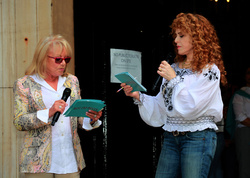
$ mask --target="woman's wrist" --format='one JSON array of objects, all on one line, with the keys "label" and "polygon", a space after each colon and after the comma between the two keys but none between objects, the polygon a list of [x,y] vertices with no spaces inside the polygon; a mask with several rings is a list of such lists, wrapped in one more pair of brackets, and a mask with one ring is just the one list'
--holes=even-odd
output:
[{"label": "woman's wrist", "polygon": [[97,121],[90,121],[91,126],[93,126],[96,122]]},{"label": "woman's wrist", "polygon": [[140,93],[138,92],[136,92],[136,94],[133,98],[137,99],[136,100],[140,101]]}]

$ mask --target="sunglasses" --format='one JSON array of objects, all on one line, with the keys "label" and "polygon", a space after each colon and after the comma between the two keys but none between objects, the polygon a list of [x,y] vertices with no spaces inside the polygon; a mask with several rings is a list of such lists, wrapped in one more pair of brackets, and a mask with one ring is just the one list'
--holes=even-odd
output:
[{"label": "sunglasses", "polygon": [[65,63],[69,63],[71,59],[71,57],[63,57],[65,58],[61,57],[53,57],[49,56],[47,57],[55,59],[55,63],[60,64],[61,64],[64,59],[65,61]]}]

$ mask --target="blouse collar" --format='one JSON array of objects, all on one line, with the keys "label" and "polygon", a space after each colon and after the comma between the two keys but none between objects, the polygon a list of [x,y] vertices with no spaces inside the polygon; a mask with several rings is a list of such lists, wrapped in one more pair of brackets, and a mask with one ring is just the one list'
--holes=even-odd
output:
[{"label": "blouse collar", "polygon": [[[32,77],[35,81],[36,82],[46,88],[50,90],[55,91],[45,80],[36,74],[29,76]],[[66,77],[59,76],[57,87],[57,91],[58,90],[62,87],[63,87],[64,82],[66,81]]]}]

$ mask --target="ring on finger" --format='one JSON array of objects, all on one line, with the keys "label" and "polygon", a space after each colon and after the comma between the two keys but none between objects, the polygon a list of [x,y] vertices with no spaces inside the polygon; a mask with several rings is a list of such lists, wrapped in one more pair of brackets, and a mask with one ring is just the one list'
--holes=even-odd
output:
[{"label": "ring on finger", "polygon": [[59,108],[60,109],[63,107],[60,105]]},{"label": "ring on finger", "polygon": [[94,118],[98,117],[96,116],[98,115],[94,115]]}]

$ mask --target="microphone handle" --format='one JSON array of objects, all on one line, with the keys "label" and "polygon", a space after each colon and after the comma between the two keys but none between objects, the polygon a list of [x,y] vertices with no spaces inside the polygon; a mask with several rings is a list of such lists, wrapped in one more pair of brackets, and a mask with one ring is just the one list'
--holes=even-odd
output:
[{"label": "microphone handle", "polygon": [[[161,78],[161,76],[159,75],[152,89],[154,92]],[[169,59],[165,60],[169,63]]]},{"label": "microphone handle", "polygon": [[54,114],[51,125],[54,126],[56,122],[57,122],[59,117],[61,113],[58,111]]},{"label": "microphone handle", "polygon": [[154,92],[161,78],[161,76],[159,75],[152,89]]},{"label": "microphone handle", "polygon": [[[63,95],[61,99],[65,101],[65,103],[70,95],[71,91],[71,89],[69,88],[65,88],[64,93],[63,91]],[[54,114],[51,125],[54,126],[55,124],[55,122],[57,122],[61,113],[58,111]]]},{"label": "microphone handle", "polygon": [[[173,56],[171,52],[169,52],[166,58],[166,60],[169,64],[171,60],[172,60]],[[157,79],[157,80],[154,85],[152,89],[154,92],[156,88],[161,78],[161,77],[160,75]]]}]

